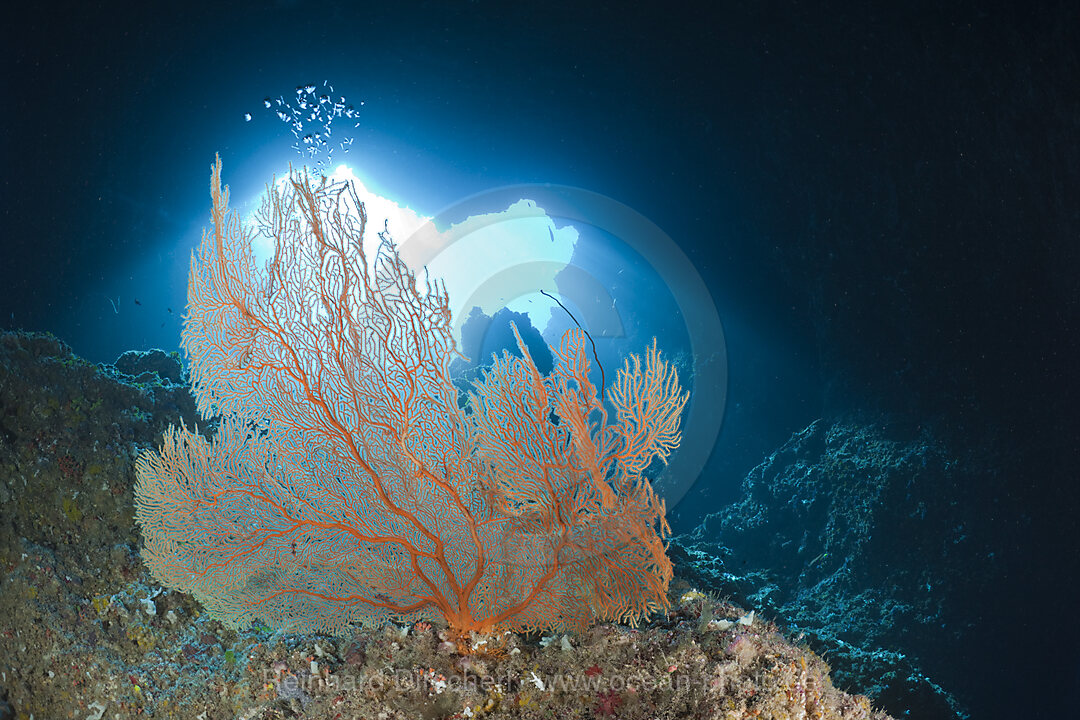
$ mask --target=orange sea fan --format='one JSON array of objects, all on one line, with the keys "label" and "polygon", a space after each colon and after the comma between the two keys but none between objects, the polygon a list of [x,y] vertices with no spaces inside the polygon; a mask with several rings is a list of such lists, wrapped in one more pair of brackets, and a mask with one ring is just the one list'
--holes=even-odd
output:
[{"label": "orange sea fan", "polygon": [[[193,257],[183,344],[191,365],[193,391],[204,416],[222,418],[212,442],[183,427],[170,429],[160,450],[144,452],[137,465],[136,518],[144,537],[143,557],[160,583],[194,594],[213,616],[236,628],[256,619],[287,630],[340,632],[351,625],[443,617],[455,632],[582,627],[599,619],[635,622],[652,610],[665,608],[672,570],[664,548],[665,509],[643,472],[656,457],[664,461],[679,444],[679,419],[686,400],[674,371],[653,347],[624,364],[605,404],[589,378],[582,330],[566,332],[549,375],[541,375],[519,336],[519,356],[504,352],[461,404],[448,368],[455,351],[446,292],[438,282],[420,286],[385,233],[373,254],[364,245],[366,214],[351,185],[293,174],[282,187],[270,186],[254,228],[244,228],[229,207],[219,159],[212,169],[213,223]],[[250,242],[259,231],[273,240],[274,256],[262,267],[255,261]]]}]

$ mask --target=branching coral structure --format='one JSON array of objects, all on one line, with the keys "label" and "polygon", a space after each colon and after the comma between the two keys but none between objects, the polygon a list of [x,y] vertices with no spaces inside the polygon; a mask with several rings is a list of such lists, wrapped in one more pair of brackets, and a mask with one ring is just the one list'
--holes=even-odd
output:
[{"label": "branching coral structure", "polygon": [[[576,328],[563,335],[552,372],[542,376],[519,337],[519,355],[503,353],[461,403],[448,369],[456,351],[445,289],[436,281],[418,281],[384,231],[375,249],[365,248],[366,213],[352,186],[295,172],[282,184],[271,184],[253,223],[243,223],[230,204],[218,159],[211,172],[212,222],[193,256],[183,340],[200,413],[221,421],[212,441],[182,426],[169,429],[160,450],[144,452],[137,463],[136,518],[144,537],[143,558],[158,581],[194,595],[214,617],[235,628],[257,620],[285,630],[342,633],[351,625],[443,618],[454,632],[582,628],[598,620],[636,621],[666,606],[672,568],[665,552],[665,509],[644,473],[678,447],[680,414],[687,399],[675,371],[652,346],[626,362],[605,398],[590,380],[584,333]],[[260,235],[274,247],[269,261],[258,262],[251,243]]]}]

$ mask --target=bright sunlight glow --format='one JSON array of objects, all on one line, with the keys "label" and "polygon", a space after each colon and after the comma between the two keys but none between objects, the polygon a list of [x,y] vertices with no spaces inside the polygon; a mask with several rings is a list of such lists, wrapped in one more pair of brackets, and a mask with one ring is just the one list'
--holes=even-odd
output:
[{"label": "bright sunlight glow", "polygon": [[[394,200],[375,193],[345,164],[337,166],[328,176],[331,180],[352,182],[368,216],[365,246],[373,254],[379,242],[378,233],[386,227],[404,259],[422,281],[425,267],[431,278],[444,281],[449,294],[453,325],[460,341],[460,328],[474,305],[490,316],[503,307],[527,314],[535,327],[543,333],[551,316],[551,301],[533,302],[542,290],[557,295],[554,276],[568,264],[578,238],[578,231],[570,226],[558,228],[545,211],[530,200],[523,199],[500,211],[474,216],[445,228],[436,227],[433,220]],[[252,244],[256,260],[268,261],[272,248],[269,238],[258,234]]]}]

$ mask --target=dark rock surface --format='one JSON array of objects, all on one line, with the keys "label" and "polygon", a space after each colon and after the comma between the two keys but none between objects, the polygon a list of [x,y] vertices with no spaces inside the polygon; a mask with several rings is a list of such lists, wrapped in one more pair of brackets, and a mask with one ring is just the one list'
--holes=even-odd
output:
[{"label": "dark rock surface", "polygon": [[725,511],[708,516],[694,533],[673,540],[671,551],[677,574],[700,587],[725,595],[784,624],[830,662],[838,686],[868,695],[894,715],[928,718],[962,717],[965,707],[949,690],[956,671],[947,658],[961,656],[972,624],[968,602],[991,591],[991,579],[1004,573],[1002,554],[995,552],[991,524],[996,495],[987,488],[1000,480],[975,459],[954,457],[926,429],[891,426],[887,422],[849,419],[831,422],[819,420],[794,436],[745,477],[742,498]]},{"label": "dark rock surface", "polygon": [[146,351],[129,351],[121,354],[111,367],[121,374],[142,383],[152,382],[156,373],[156,379],[165,384],[185,385],[186,380],[178,352],[166,353],[158,348]]},{"label": "dark rock surface", "polygon": [[[66,574],[96,584],[108,583],[127,564],[139,564],[134,552],[136,536],[132,513],[133,464],[141,449],[158,444],[166,427],[182,420],[191,426],[197,418],[194,402],[186,387],[158,377],[178,377],[179,362],[159,351],[145,354],[153,363],[140,367],[131,354],[125,355],[125,375],[111,367],[91,364],[74,355],[69,347],[52,335],[40,333],[0,332],[0,508],[0,555],[17,558],[26,542],[67,548],[76,561]],[[114,546],[122,547],[131,560],[116,564]],[[127,371],[137,371],[138,378],[127,376]],[[161,371],[149,372],[152,365]]]}]

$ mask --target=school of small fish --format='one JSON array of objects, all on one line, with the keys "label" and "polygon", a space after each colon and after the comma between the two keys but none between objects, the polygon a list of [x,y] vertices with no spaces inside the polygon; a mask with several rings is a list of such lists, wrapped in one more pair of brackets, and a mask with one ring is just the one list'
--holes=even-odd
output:
[{"label": "school of small fish", "polygon": [[[354,121],[354,128],[359,127],[359,111],[341,95],[335,97],[333,86],[324,80],[321,89],[312,83],[295,87],[295,96],[266,97],[263,101],[264,108],[273,111],[278,119],[290,126],[290,130],[296,141],[291,146],[300,156],[314,160],[317,168],[330,167],[335,149],[348,153],[354,141],[353,137],[344,137],[339,140],[333,140],[333,122],[337,117]],[[245,113],[245,120],[249,122],[252,118],[250,113]]]}]

